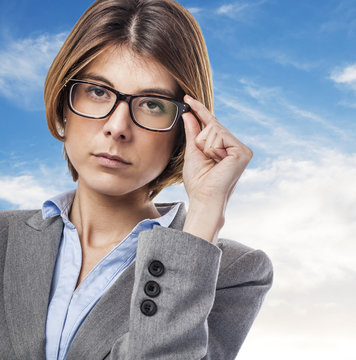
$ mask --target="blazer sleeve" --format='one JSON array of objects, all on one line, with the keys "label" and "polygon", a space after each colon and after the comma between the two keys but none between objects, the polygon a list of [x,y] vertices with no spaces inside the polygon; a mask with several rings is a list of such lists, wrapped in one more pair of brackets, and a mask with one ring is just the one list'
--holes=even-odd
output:
[{"label": "blazer sleeve", "polygon": [[[272,282],[272,270],[270,262],[265,253],[245,247],[231,246],[234,242],[222,243],[218,246],[187,233],[173,229],[156,226],[151,230],[142,232],[139,237],[135,267],[135,279],[130,307],[130,318],[129,331],[115,343],[109,355],[110,360],[130,360],[134,359],[159,360],[205,359],[224,360],[234,359],[261,305],[264,296]],[[223,257],[225,266],[220,266]]]}]

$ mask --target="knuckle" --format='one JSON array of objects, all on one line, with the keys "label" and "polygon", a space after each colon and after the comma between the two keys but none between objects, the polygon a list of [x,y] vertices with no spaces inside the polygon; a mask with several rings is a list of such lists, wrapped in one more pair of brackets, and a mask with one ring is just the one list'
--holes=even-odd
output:
[{"label": "knuckle", "polygon": [[253,155],[253,153],[252,149],[246,146],[245,147],[245,153],[247,158],[252,159]]}]

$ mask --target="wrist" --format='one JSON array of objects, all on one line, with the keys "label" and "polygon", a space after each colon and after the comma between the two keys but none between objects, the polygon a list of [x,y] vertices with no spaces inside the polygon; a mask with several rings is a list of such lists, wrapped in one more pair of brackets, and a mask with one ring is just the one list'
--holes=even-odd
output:
[{"label": "wrist", "polygon": [[225,205],[223,202],[211,204],[207,205],[206,203],[195,201],[190,202],[185,222],[184,224],[183,231],[199,237],[204,239],[212,243],[216,244],[218,237],[219,232],[223,226],[225,221],[224,215]]}]

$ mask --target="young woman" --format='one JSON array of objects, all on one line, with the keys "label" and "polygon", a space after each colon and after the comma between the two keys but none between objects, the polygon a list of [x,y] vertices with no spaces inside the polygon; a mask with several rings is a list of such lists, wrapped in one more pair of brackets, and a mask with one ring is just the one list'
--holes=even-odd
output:
[{"label": "young woman", "polygon": [[[45,86],[46,115],[51,134],[62,141],[69,168],[77,185],[76,190],[45,201],[42,211],[7,211],[0,214],[0,268],[4,275],[0,277],[0,359],[153,359],[234,359],[251,326],[272,281],[272,267],[266,255],[234,241],[217,238],[223,224],[226,205],[237,181],[253,155],[251,150],[235,138],[213,115],[213,91],[207,52],[199,26],[188,11],[172,0],[97,0],[85,13],[71,32],[49,70]],[[155,204],[152,200],[164,187],[183,181],[189,200],[189,210],[185,211],[183,203]]]}]

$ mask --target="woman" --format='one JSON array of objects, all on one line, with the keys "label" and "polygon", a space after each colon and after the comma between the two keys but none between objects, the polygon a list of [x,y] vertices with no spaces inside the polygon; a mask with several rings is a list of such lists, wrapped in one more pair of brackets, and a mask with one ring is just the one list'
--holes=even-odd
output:
[{"label": "woman", "polygon": [[[0,348],[2,359],[234,359],[258,311],[272,280],[271,263],[265,254],[233,241],[217,238],[223,224],[226,205],[237,181],[252,157],[252,151],[239,141],[212,116],[213,107],[212,84],[206,48],[199,26],[188,11],[172,0],[97,0],[85,13],[71,32],[49,70],[45,86],[46,115],[51,134],[64,143],[64,153],[74,180],[78,182],[76,191],[60,195],[44,203],[42,211],[25,211],[3,212],[0,216],[0,264],[3,271],[0,302],[1,325]],[[189,210],[185,211],[183,203],[155,204],[151,201],[164,187],[183,181],[189,198]]]}]

